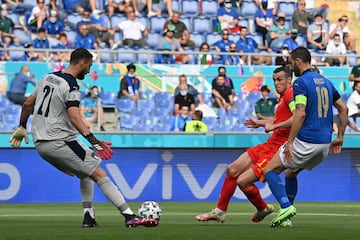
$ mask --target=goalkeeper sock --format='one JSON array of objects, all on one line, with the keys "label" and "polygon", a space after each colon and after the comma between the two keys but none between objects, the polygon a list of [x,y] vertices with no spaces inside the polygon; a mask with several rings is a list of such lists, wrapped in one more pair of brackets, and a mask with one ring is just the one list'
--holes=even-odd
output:
[{"label": "goalkeeper sock", "polygon": [[226,174],[219,198],[219,200],[218,198],[217,208],[224,211],[227,211],[228,206],[229,202],[235,191],[237,186],[237,181],[236,183],[237,178],[235,177],[233,177],[228,174]]},{"label": "goalkeeper sock", "polygon": [[106,176],[98,181],[97,183],[99,187],[103,193],[111,203],[119,209],[121,213],[125,213],[123,212],[126,211],[130,213],[128,214],[133,214],[120,191],[118,189],[109,178],[109,177]]},{"label": "goalkeeper sock", "polygon": [[278,174],[274,171],[270,171],[265,174],[265,177],[268,183],[270,189],[282,208],[286,208],[290,206],[292,205],[287,197],[284,184],[283,183]]},{"label": "goalkeeper sock", "polygon": [[82,201],[82,205],[84,210],[90,208],[92,208],[92,204],[94,192],[94,184],[93,180],[89,177],[87,177],[83,179],[80,179],[80,189]]},{"label": "goalkeeper sock", "polygon": [[285,177],[285,185],[287,196],[289,200],[293,205],[295,198],[297,194],[298,189],[297,178],[295,177]]},{"label": "goalkeeper sock", "polygon": [[258,211],[263,211],[267,206],[266,202],[263,200],[260,194],[258,187],[253,184],[243,187],[240,187],[243,192],[250,202],[255,206]]}]

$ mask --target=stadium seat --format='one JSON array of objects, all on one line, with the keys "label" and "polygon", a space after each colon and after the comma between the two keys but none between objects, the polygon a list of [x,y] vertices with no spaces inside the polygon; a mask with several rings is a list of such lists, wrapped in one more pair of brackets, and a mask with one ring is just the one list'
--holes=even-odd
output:
[{"label": "stadium seat", "polygon": [[254,103],[256,102],[262,97],[261,92],[250,92],[247,98],[247,99],[249,102],[250,103]]},{"label": "stadium seat", "polygon": [[143,115],[140,119],[139,117],[139,123],[143,125],[147,125],[152,129],[154,125],[159,123],[158,119],[157,117],[144,114]]},{"label": "stadium seat", "polygon": [[156,49],[156,51],[159,47],[159,42],[161,37],[162,37],[160,33],[152,32],[150,32],[147,37],[147,41],[149,46],[149,48],[154,49]]},{"label": "stadium seat", "polygon": [[205,42],[205,38],[204,38],[203,34],[202,34],[191,32],[190,35],[190,39],[195,42],[195,48],[198,50],[199,49],[201,44]]},{"label": "stadium seat", "polygon": [[206,35],[206,41],[209,45],[213,45],[216,42],[222,39],[221,35],[219,33],[211,32],[207,34]]},{"label": "stadium seat", "polygon": [[256,12],[258,8],[255,2],[256,1],[244,1],[242,2],[241,11],[241,15],[245,17],[254,17]]},{"label": "stadium seat", "polygon": [[209,18],[202,16],[198,16],[193,18],[193,30],[194,32],[202,34],[214,32],[211,30],[213,29],[211,21]]},{"label": "stadium seat", "polygon": [[[113,53],[110,52],[111,49],[107,47],[100,47],[101,51],[99,51],[100,55],[100,61],[103,63],[112,63],[113,61]],[[104,50],[106,51],[103,51]]]},{"label": "stadium seat", "polygon": [[118,99],[117,104],[117,108],[119,112],[124,113],[128,113],[132,112],[132,111],[135,106],[135,104],[133,100],[124,98],[120,98],[122,99]]},{"label": "stadium seat", "polygon": [[230,132],[232,131],[232,127],[230,125],[222,124],[218,124],[214,126],[213,131],[216,132]]},{"label": "stadium seat", "polygon": [[18,14],[13,12],[9,12],[6,16],[12,20],[15,25],[19,24],[19,16]]},{"label": "stadium seat", "polygon": [[135,63],[137,62],[137,58],[136,54],[133,49],[126,47],[120,46],[122,47],[117,48],[117,62],[120,63],[127,63],[125,64],[131,63]]},{"label": "stadium seat", "polygon": [[162,124],[158,123],[160,124],[155,124],[153,127],[153,131],[156,132],[170,132],[171,125],[169,124]]},{"label": "stadium seat", "polygon": [[7,97],[0,95],[2,96],[0,100],[0,114],[6,110],[10,105],[10,101]]},{"label": "stadium seat", "polygon": [[176,0],[172,0],[171,2],[172,4],[172,8],[173,12],[181,12],[180,5],[180,1]]},{"label": "stadium seat", "polygon": [[307,40],[305,36],[301,34],[300,33],[296,39],[296,43],[300,46],[307,48]]},{"label": "stadium seat", "polygon": [[77,37],[77,32],[74,30],[65,30],[65,33],[67,36],[68,41],[70,42],[72,46],[74,45],[76,37]]},{"label": "stadium seat", "polygon": [[146,52],[150,52],[150,49],[148,48],[139,48],[137,51],[137,57],[138,63],[145,64],[149,64],[153,62],[153,55]]},{"label": "stadium seat", "polygon": [[168,101],[168,102],[172,100],[173,95],[171,93],[167,92],[155,92],[154,98],[156,103],[159,103],[163,101]]},{"label": "stadium seat", "polygon": [[138,124],[137,123],[137,119],[134,117],[130,115],[126,114],[122,114],[120,118],[119,128],[123,130],[132,130],[134,125]]},{"label": "stadium seat", "polygon": [[234,132],[247,132],[251,130],[249,129],[243,124],[235,124],[232,129]]},{"label": "stadium seat", "polygon": [[262,45],[263,45],[263,39],[261,34],[256,33],[254,34],[249,34],[248,36],[254,39],[257,43],[257,44]]},{"label": "stadium seat", "polygon": [[104,108],[112,108],[116,111],[117,110],[116,106],[117,98],[117,94],[114,92],[106,91],[102,91],[98,93],[101,99],[103,109]]},{"label": "stadium seat", "polygon": [[15,115],[20,117],[21,112],[22,110],[22,106],[20,105],[14,104],[12,104],[8,106],[5,110],[5,114],[8,115]]},{"label": "stadium seat", "polygon": [[238,43],[236,42],[240,39],[240,35],[238,34],[230,34],[229,36],[229,40],[231,40],[236,43]]},{"label": "stadium seat", "polygon": [[251,30],[249,29],[250,27],[249,20],[245,18],[244,18],[239,21],[239,25],[243,27],[247,27],[248,30]]},{"label": "stadium seat", "polygon": [[136,20],[143,24],[145,27],[149,29],[149,21],[147,17],[143,16],[139,16],[135,18],[137,19]]},{"label": "stadium seat", "polygon": [[25,30],[19,29],[14,29],[13,32],[13,34],[17,36],[20,40],[20,43],[23,45],[27,43],[27,44],[32,43],[31,37],[31,33],[29,31],[27,32],[23,31]]},{"label": "stadium seat", "polygon": [[152,115],[158,118],[161,122],[165,120],[163,119],[168,116],[172,115],[173,111],[173,108],[171,109],[164,107],[156,107],[155,105],[155,108],[152,113]]},{"label": "stadium seat", "polygon": [[[159,123],[165,125],[171,125],[172,121],[172,118],[173,116],[166,113],[166,111],[160,111],[164,114],[163,115],[162,114],[160,118],[159,116],[161,115],[158,115]],[[153,113],[154,117],[155,115],[156,117],[156,114]]]},{"label": "stadium seat", "polygon": [[151,101],[155,100],[154,99],[154,93],[149,91],[141,91],[140,94],[140,99]]},{"label": "stadium seat", "polygon": [[198,16],[200,12],[199,9],[199,1],[195,0],[182,0],[181,3],[182,14],[192,17]]},{"label": "stadium seat", "polygon": [[70,13],[72,14],[68,14],[66,18],[67,18],[67,22],[71,24],[70,25],[72,29],[73,30],[77,31],[79,29],[75,29],[77,28],[77,23],[81,21],[82,20],[82,16],[80,14],[76,13]]},{"label": "stadium seat", "polygon": [[279,1],[278,6],[278,11],[284,13],[286,17],[292,17],[293,14],[296,9],[296,4],[295,2],[285,1]]},{"label": "stadium seat", "polygon": [[137,107],[139,110],[147,113],[152,112],[155,106],[155,104],[153,100],[151,99],[139,99],[137,105]]},{"label": "stadium seat", "polygon": [[126,15],[120,14],[115,14],[111,16],[110,21],[111,28],[113,28],[119,24],[121,22],[127,20],[127,19]]},{"label": "stadium seat", "polygon": [[141,124],[135,124],[133,127],[133,131],[144,132],[150,132],[152,129],[153,128],[149,125],[143,124],[139,123]]},{"label": "stadium seat", "polygon": [[227,117],[227,113],[225,109],[221,108],[218,108],[217,110],[217,114],[219,119],[222,119]]},{"label": "stadium seat", "polygon": [[151,32],[162,33],[164,32],[164,26],[167,20],[167,18],[166,17],[154,16],[149,18],[150,24],[150,30]]},{"label": "stadium seat", "polygon": [[191,18],[188,16],[180,16],[180,21],[182,21],[185,25],[190,33],[193,32],[193,27],[191,23]]},{"label": "stadium seat", "polygon": [[203,0],[202,3],[202,15],[206,16],[207,17],[213,17],[217,15],[218,3],[217,1],[211,0]]},{"label": "stadium seat", "polygon": [[208,130],[210,131],[214,131],[213,130],[216,125],[218,125],[218,119],[216,117],[212,117],[208,116],[209,117],[204,116],[206,117],[203,117],[202,121],[208,126]]},{"label": "stadium seat", "polygon": [[7,128],[9,130],[13,130],[17,128],[18,126],[19,121],[20,119],[20,115],[12,114],[4,114],[3,117],[3,123]]},{"label": "stadium seat", "polygon": [[347,62],[350,67],[354,67],[353,66],[357,65],[357,52],[355,51],[347,51]]}]

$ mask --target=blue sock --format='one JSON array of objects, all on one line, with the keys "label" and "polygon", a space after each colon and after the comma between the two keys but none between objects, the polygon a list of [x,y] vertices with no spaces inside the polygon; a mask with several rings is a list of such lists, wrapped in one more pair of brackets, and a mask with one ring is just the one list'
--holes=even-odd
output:
[{"label": "blue sock", "polygon": [[266,172],[265,177],[272,192],[275,197],[279,203],[281,207],[282,208],[286,208],[290,206],[291,204],[286,194],[285,187],[282,181],[277,173],[273,171],[271,171],[267,173]]},{"label": "blue sock", "polygon": [[293,204],[298,191],[297,178],[295,177],[296,178],[290,177],[292,178],[285,177],[285,185],[287,196],[291,204]]}]

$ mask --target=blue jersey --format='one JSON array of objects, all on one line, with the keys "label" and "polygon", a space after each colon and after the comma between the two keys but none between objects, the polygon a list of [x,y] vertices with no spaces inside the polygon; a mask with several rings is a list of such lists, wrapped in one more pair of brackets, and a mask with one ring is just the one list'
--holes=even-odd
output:
[{"label": "blue jersey", "polygon": [[297,135],[297,138],[308,143],[318,144],[329,143],[331,142],[333,126],[333,116],[332,105],[338,98],[339,94],[333,85],[328,79],[314,71],[308,70],[301,74],[303,75],[294,81],[293,88],[295,100],[299,95],[306,96],[306,117],[302,126]]}]

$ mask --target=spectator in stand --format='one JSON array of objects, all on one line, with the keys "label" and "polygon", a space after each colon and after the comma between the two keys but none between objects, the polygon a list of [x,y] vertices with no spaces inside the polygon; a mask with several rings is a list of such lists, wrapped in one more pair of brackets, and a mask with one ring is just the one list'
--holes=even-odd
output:
[{"label": "spectator in stand", "polygon": [[279,65],[284,66],[289,64],[289,53],[291,52],[288,46],[284,44],[280,52],[282,55],[280,56],[276,56],[275,61],[275,65]]},{"label": "spectator in stand", "polygon": [[[3,61],[10,60],[8,53],[6,50],[0,50],[0,61]],[[3,36],[3,33],[0,29],[0,48],[2,48],[6,49],[8,45],[6,44],[5,39]]]},{"label": "spectator in stand", "polygon": [[[122,44],[128,46],[132,47],[134,46],[143,47],[148,46],[148,45],[147,41],[143,38],[148,35],[148,30],[140,21],[136,20],[136,16],[134,11],[130,6],[127,11],[127,20],[121,22],[116,26],[112,29],[111,28],[110,32],[113,36],[117,30],[122,30],[123,34],[123,39]],[[115,46],[119,44],[117,43],[116,42]]]},{"label": "spectator in stand", "polygon": [[44,22],[43,27],[45,29],[47,37],[54,40],[52,40],[53,43],[57,43],[60,36],[60,33],[64,32],[65,27],[63,23],[59,18],[58,20],[58,12],[51,10],[49,16],[49,18]]},{"label": "spectator in stand", "polygon": [[294,29],[298,29],[298,33],[303,34],[305,37],[307,33],[307,27],[308,29],[309,23],[313,20],[313,16],[310,13],[306,11],[306,1],[304,0],[298,0],[298,6],[297,10],[295,10],[292,16],[292,26]]},{"label": "spectator in stand", "polygon": [[202,111],[200,110],[196,110],[192,115],[192,120],[187,122],[185,126],[185,132],[190,132],[195,133],[200,132],[198,133],[208,132],[208,126],[202,121],[203,115]]},{"label": "spectator in stand", "polygon": [[168,17],[171,18],[173,14],[172,7],[172,1],[170,0],[147,0],[148,17],[157,16],[162,16],[162,12],[166,9],[167,9]]},{"label": "spectator in stand", "polygon": [[270,26],[268,30],[269,38],[269,44],[270,48],[275,49],[280,49],[282,46],[285,39],[288,38],[290,32],[288,28],[285,25],[285,16],[283,13],[279,13],[277,19],[276,23]]},{"label": "spectator in stand", "polygon": [[164,35],[159,41],[158,50],[166,51],[165,56],[162,57],[164,57],[172,55],[175,60],[176,63],[188,63],[189,61],[189,56],[183,54],[175,55],[167,53],[169,51],[185,52],[184,51],[179,42],[174,36],[175,30],[174,26],[170,25],[168,25],[168,29],[164,29]]},{"label": "spectator in stand", "polygon": [[183,105],[188,106],[189,111],[189,115],[191,115],[195,110],[195,102],[194,95],[193,95],[189,93],[187,84],[181,84],[179,87],[179,92],[176,96],[175,94],[174,103],[174,114],[177,115],[180,113],[180,110]]},{"label": "spectator in stand", "polygon": [[297,48],[298,46],[299,48],[298,42],[297,44],[296,40],[298,36],[298,30],[296,29],[291,29],[290,32],[290,36],[287,37],[284,41],[282,45],[283,47],[285,46],[291,51]]},{"label": "spectator in stand", "polygon": [[279,0],[255,0],[256,3],[259,8],[261,8],[266,1],[267,3],[267,9],[271,10],[271,12],[275,17],[277,14],[278,10]]},{"label": "spectator in stand", "polygon": [[[63,22],[65,25],[67,22],[67,15],[65,9],[63,7],[62,1],[56,2],[58,1],[56,0],[49,0],[49,3],[46,5],[48,9],[49,13],[51,13],[53,11],[57,12],[57,16],[59,20]],[[58,3],[60,2],[60,4]]]},{"label": "spectator in stand", "polygon": [[356,40],[350,33],[350,31],[347,25],[348,21],[348,17],[346,15],[342,15],[338,20],[338,22],[330,25],[329,34],[330,39],[333,39],[336,33],[337,34],[341,37],[340,38],[341,42],[344,42],[347,50],[356,51]]},{"label": "spectator in stand", "polygon": [[[41,27],[41,28],[38,29],[38,37],[33,40],[33,45],[34,49],[48,49],[50,48],[50,44],[48,39],[47,38],[45,29]],[[46,58],[47,60],[47,52],[43,51],[36,51],[36,52],[38,56],[38,60],[39,62],[43,62]]]},{"label": "spectator in stand", "polygon": [[10,87],[8,93],[7,91],[7,95],[10,101],[14,102],[16,104],[23,105],[23,104],[27,98],[25,95],[26,91],[27,84],[31,84],[36,87],[36,79],[35,81],[34,76],[30,71],[30,69],[28,65],[23,65],[20,70],[20,72],[16,73],[14,78],[12,79]]},{"label": "spectator in stand", "polygon": [[239,23],[239,18],[238,14],[234,8],[233,10],[232,4],[232,0],[224,0],[224,7],[220,7],[217,12],[217,16],[218,26],[220,27],[215,27],[219,29],[218,32],[222,32],[223,30],[227,30],[231,32],[232,33],[239,33],[240,28]]},{"label": "spectator in stand", "polygon": [[356,119],[360,117],[360,82],[356,81],[355,81],[353,86],[354,90],[348,99],[347,102],[348,111],[349,121],[355,124],[356,123]]},{"label": "spectator in stand", "polygon": [[116,13],[128,13],[129,7],[131,7],[131,0],[108,0],[107,3],[108,1],[107,7],[104,8],[107,9],[109,18],[110,17],[112,16]]},{"label": "spectator in stand", "polygon": [[357,65],[352,67],[351,72],[349,76],[349,78],[350,84],[353,89],[354,90],[355,90],[354,87],[354,83],[356,82],[360,82],[360,64]]},{"label": "spectator in stand", "polygon": [[77,35],[76,40],[75,38],[74,48],[84,48],[89,50],[92,49],[99,49],[99,46],[94,35],[90,33],[89,32],[89,25],[87,24],[83,24],[79,26],[79,32]]},{"label": "spectator in stand", "polygon": [[0,29],[2,32],[2,37],[4,37],[5,43],[7,46],[12,42],[15,35],[13,34],[13,30],[14,28],[18,28],[23,29],[26,33],[28,30],[25,25],[15,24],[11,18],[7,17],[8,13],[8,10],[7,5],[2,4],[4,5],[0,6],[1,10],[0,19]]},{"label": "spectator in stand", "polygon": [[329,37],[327,30],[328,28],[326,23],[325,23],[323,18],[321,14],[317,14],[314,18],[314,22],[308,27],[307,32],[307,36],[308,48],[316,50],[325,50],[328,43]]},{"label": "spectator in stand", "polygon": [[134,64],[130,64],[128,65],[127,66],[127,72],[121,80],[120,86],[120,90],[118,93],[118,98],[128,98],[132,100],[137,104],[137,103],[140,98],[140,80],[136,75],[136,67]]},{"label": "spectator in stand", "polygon": [[45,0],[36,0],[37,5],[32,8],[31,14],[28,20],[28,25],[33,27],[37,29],[39,29],[43,26],[43,22],[45,21],[48,16],[48,9],[46,5],[45,4]]},{"label": "spectator in stand", "polygon": [[240,38],[236,44],[238,52],[243,55],[243,59],[244,63],[248,63],[249,59],[248,60],[248,55],[245,54],[248,53],[256,53],[256,50],[260,50],[259,51],[264,54],[258,55],[252,55],[250,60],[252,65],[253,64],[263,64],[270,65],[272,61],[271,56],[268,56],[264,53],[268,52],[272,52],[271,48],[269,48],[263,45],[259,45],[254,39],[249,36],[248,35],[248,31],[247,27],[241,27],[240,36]]},{"label": "spectator in stand", "polygon": [[[243,0],[233,0],[231,1],[232,3],[232,9],[234,9],[239,17],[240,17],[242,13],[241,10]],[[219,6],[220,7],[225,7],[225,0],[218,0]]]},{"label": "spectator in stand", "polygon": [[255,111],[256,115],[259,120],[265,120],[273,122],[274,121],[275,107],[277,104],[277,98],[270,98],[269,95],[271,91],[271,88],[264,84],[261,88],[261,92],[262,98],[257,101],[255,105]]},{"label": "spectator in stand", "polygon": [[236,52],[237,54],[237,49],[236,45],[235,43],[231,43],[229,47],[229,53],[230,53],[234,54],[234,55],[225,55],[223,56],[223,60],[222,64],[225,65],[234,65],[241,66],[243,65],[243,61],[239,55],[238,54],[235,55]]},{"label": "spectator in stand", "polygon": [[[326,55],[325,61],[329,63],[330,66],[337,66],[344,65],[346,62],[346,47],[344,43],[342,42],[339,34],[335,34],[332,40],[330,40],[326,48]],[[330,56],[332,55],[339,55],[337,56]]]},{"label": "spectator in stand", "polygon": [[93,35],[96,39],[98,46],[103,46],[108,45],[109,47],[113,47],[114,45],[114,34],[110,31],[109,30],[108,26],[109,24],[108,19],[106,15],[101,15],[97,17],[93,16],[91,16],[89,11],[85,9],[82,13],[82,20],[77,23],[77,30],[79,34],[79,27],[82,25],[88,25],[89,29],[89,33]]},{"label": "spectator in stand", "polygon": [[135,11],[135,15],[137,16],[141,15],[139,14],[144,11],[147,7],[147,0],[132,0],[132,5]]},{"label": "spectator in stand", "polygon": [[[215,42],[211,47],[211,48],[216,50],[217,53],[221,53],[228,52],[230,44],[234,43],[233,41],[229,39],[229,37],[230,33],[228,29],[225,29],[221,31],[222,39],[220,40]],[[223,59],[225,55],[220,55],[221,62]]]},{"label": "spectator in stand", "polygon": [[189,116],[189,108],[187,105],[183,105],[180,109],[180,113],[175,116],[173,116],[171,124],[170,131],[179,132],[185,131],[185,124],[193,119]]},{"label": "spectator in stand", "polygon": [[23,16],[24,13],[27,12],[31,12],[33,8],[33,6],[32,4],[24,3],[24,1],[22,0],[3,0],[2,2],[7,5],[7,10],[9,10],[12,12],[14,12],[18,13]]},{"label": "spectator in stand", "polygon": [[173,25],[175,29],[174,37],[179,41],[182,47],[189,47],[193,49],[195,48],[195,44],[194,41],[190,40],[190,33],[185,24],[181,21],[180,20],[180,13],[178,12],[174,12],[170,20],[167,21],[164,26],[164,29],[168,29],[168,25]]},{"label": "spectator in stand", "polygon": [[101,9],[96,9],[96,1],[98,0],[63,0],[63,3],[66,11],[70,13],[74,13],[75,12],[81,15],[84,10],[86,10],[93,13],[91,14],[97,16],[103,13],[105,11]]},{"label": "spectator in stand", "polygon": [[[224,85],[230,87],[232,95],[234,96],[235,95],[234,86],[232,79],[226,75],[226,70],[225,66],[219,66],[218,69],[218,75],[223,76],[224,78]],[[216,87],[217,83],[217,77],[215,77],[212,81],[212,88],[214,89]]]},{"label": "spectator in stand", "polygon": [[51,58],[54,61],[58,61],[62,63],[69,61],[70,61],[70,57],[71,53],[70,51],[60,51],[63,50],[68,49],[72,49],[72,47],[69,41],[68,41],[66,33],[63,32],[59,34],[59,41],[57,45],[53,46],[54,49],[56,49],[56,52],[53,52]]},{"label": "spectator in stand", "polygon": [[32,62],[38,61],[38,55],[35,51],[35,50],[32,45],[33,44],[26,44],[23,46],[20,45],[20,41],[18,37],[14,38],[14,45],[16,42],[21,46],[19,47],[24,48],[26,49],[23,56],[23,61]]},{"label": "spectator in stand", "polygon": [[[203,53],[199,55],[200,63],[200,64],[205,65],[211,65],[214,61],[214,57],[210,52],[210,45],[208,43],[204,42],[200,44],[199,51]],[[199,62],[195,62],[195,64],[197,63]]]},{"label": "spectator in stand", "polygon": [[202,96],[194,86],[188,83],[187,76],[184,74],[183,74],[179,76],[179,84],[175,89],[174,97],[176,97],[180,92],[180,86],[183,84],[187,85],[187,92],[192,95],[194,96],[194,100],[196,105],[199,105],[204,104]]},{"label": "spectator in stand", "polygon": [[212,94],[214,99],[215,107],[220,108],[224,108],[222,109],[228,110],[233,106],[234,102],[234,98],[232,93],[232,89],[224,84],[225,82],[225,77],[222,75],[218,75],[216,78],[216,84],[214,84],[212,90]]},{"label": "spectator in stand", "polygon": [[99,101],[99,90],[97,86],[92,86],[90,90],[85,97],[81,100],[80,107],[80,111],[82,115],[84,121],[89,129],[91,129],[93,123],[98,123],[99,120],[100,131],[105,131],[105,129],[103,125],[104,123],[104,113],[103,109],[101,105],[101,101]]},{"label": "spectator in stand", "polygon": [[266,42],[267,38],[268,30],[271,25],[273,25],[273,19],[275,15],[272,13],[273,9],[268,9],[268,1],[266,0],[261,0],[261,4],[258,10],[256,11],[255,16],[255,30],[256,32],[261,34],[262,35],[263,43],[264,46],[268,46]]}]

